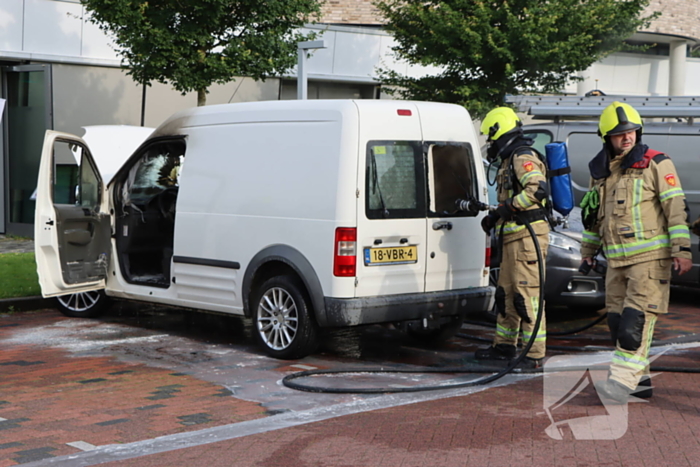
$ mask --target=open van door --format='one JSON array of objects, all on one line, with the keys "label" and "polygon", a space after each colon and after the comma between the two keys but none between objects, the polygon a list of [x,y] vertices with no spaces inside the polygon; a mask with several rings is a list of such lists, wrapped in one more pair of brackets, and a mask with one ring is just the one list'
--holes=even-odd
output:
[{"label": "open van door", "polygon": [[111,224],[105,188],[98,170],[85,142],[77,136],[48,130],[46,133],[42,150],[37,189],[34,234],[37,269],[43,297],[49,297],[104,288],[111,254]]}]

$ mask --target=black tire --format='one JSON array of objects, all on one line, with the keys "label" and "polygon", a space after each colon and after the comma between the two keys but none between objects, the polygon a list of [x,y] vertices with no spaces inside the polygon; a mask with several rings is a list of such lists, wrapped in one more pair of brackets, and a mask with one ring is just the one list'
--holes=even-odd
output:
[{"label": "black tire", "polygon": [[290,276],[276,276],[267,280],[259,287],[252,302],[254,333],[258,341],[269,356],[280,359],[297,359],[305,357],[315,351],[318,345],[318,327],[312,315],[308,299],[301,286]]},{"label": "black tire", "polygon": [[91,318],[99,316],[105,309],[108,304],[109,300],[102,289],[97,291],[83,292],[61,296],[56,298],[56,305],[60,312],[66,316],[71,317],[78,317]]},{"label": "black tire", "polygon": [[461,329],[464,318],[462,315],[452,317],[451,321],[442,325],[437,329],[417,329],[409,326],[406,329],[407,334],[413,339],[421,343],[432,346],[437,346],[442,344],[452,337],[454,337]]}]

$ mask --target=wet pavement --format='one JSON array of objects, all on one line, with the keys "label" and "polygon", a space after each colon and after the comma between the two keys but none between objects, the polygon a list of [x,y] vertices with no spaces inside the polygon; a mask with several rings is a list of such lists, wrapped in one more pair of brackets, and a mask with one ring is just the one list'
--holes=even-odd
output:
[{"label": "wet pavement", "polygon": [[[390,326],[372,326],[325,332],[320,350],[303,360],[283,361],[264,357],[250,333],[250,323],[243,319],[116,301],[100,319],[66,318],[53,309],[0,314],[0,466],[62,466],[115,465],[124,466],[368,466],[488,466],[700,465],[700,376],[669,371],[668,367],[699,368],[700,315],[697,305],[698,291],[673,289],[671,313],[661,318],[655,331],[655,367],[666,368],[654,378],[655,396],[647,403],[625,405],[625,433],[618,438],[599,440],[578,439],[571,430],[562,430],[563,440],[554,440],[545,433],[552,423],[609,413],[591,386],[581,391],[576,398],[551,410],[545,407],[546,377],[516,373],[484,386],[382,394],[334,394],[297,391],[284,386],[281,379],[296,372],[318,369],[356,369],[362,372],[301,379],[312,386],[389,388],[393,391],[427,385],[455,386],[482,376],[460,373],[426,373],[424,369],[475,368],[472,351],[490,341],[493,331],[483,322],[468,320],[461,333],[439,349],[420,344]],[[580,349],[610,349],[605,322],[575,336],[550,337],[548,356],[581,355]],[[572,315],[563,308],[548,312],[549,331],[572,329],[592,321],[598,314]],[[31,242],[0,238],[0,249],[31,248]],[[606,361],[610,352],[586,352],[592,363]],[[417,371],[413,373],[373,374],[376,369]]]},{"label": "wet pavement", "polygon": [[[491,329],[470,321],[444,348],[431,348],[415,342],[389,326],[371,326],[327,333],[318,352],[300,361],[284,361],[268,358],[259,351],[244,320],[116,301],[105,316],[95,320],[67,318],[52,310],[0,315],[0,467],[15,465],[184,465],[472,465],[552,465],[559,452],[569,461],[555,465],[647,465],[643,463],[590,462],[590,452],[575,453],[544,434],[550,420],[543,411],[541,375],[511,375],[486,386],[413,393],[383,394],[324,394],[291,390],[281,384],[283,376],[312,369],[365,369],[365,374],[336,376],[313,384],[343,387],[367,386],[397,388],[417,385],[462,383],[478,376],[473,374],[421,374],[421,368],[473,367],[472,351],[490,339]],[[700,435],[698,376],[691,374],[661,373],[652,403],[630,405],[630,437],[653,435],[666,441],[665,427],[675,417],[683,417],[684,430]],[[673,314],[660,320],[656,332],[657,343],[687,343],[664,354],[654,364],[695,367],[700,353],[694,343],[700,328],[694,292],[674,291]],[[608,333],[603,323],[577,336],[549,340],[551,345],[607,347]],[[604,409],[593,392],[567,410],[572,414],[590,414]],[[688,462],[668,465],[700,465],[700,455],[687,438],[674,441],[676,448],[686,450]],[[593,314],[577,319],[551,318],[550,329],[570,329],[594,319]],[[368,372],[376,368],[420,370],[409,374],[374,375]],[[666,421],[660,429],[655,419],[660,416]],[[535,446],[548,446],[546,455]],[[615,446],[604,449],[620,455]],[[643,446],[641,441],[634,441],[637,451]],[[665,459],[652,456],[660,466]],[[554,350],[552,356],[567,353]]]}]

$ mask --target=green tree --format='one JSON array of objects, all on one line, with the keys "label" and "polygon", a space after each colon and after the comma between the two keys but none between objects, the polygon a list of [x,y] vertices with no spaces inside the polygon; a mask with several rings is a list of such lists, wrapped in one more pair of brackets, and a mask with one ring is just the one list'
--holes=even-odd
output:
[{"label": "green tree", "polygon": [[568,80],[576,80],[575,74],[607,55],[624,47],[624,41],[641,28],[646,27],[656,15],[641,17],[650,0],[378,0],[376,5],[387,21],[385,27],[394,37],[397,43],[393,49],[397,56],[411,64],[436,66],[440,70],[436,74],[415,78],[385,69],[379,71],[382,82],[392,87],[395,94],[402,98],[461,103],[477,116],[482,116],[495,105],[503,105],[505,95],[529,92],[550,92],[560,90]]},{"label": "green tree", "polygon": [[116,50],[122,57],[122,64],[136,82],[147,86],[154,81],[169,84],[182,93],[197,91],[199,105],[205,105],[208,86],[214,83],[220,84],[232,81],[237,76],[245,76],[260,80],[286,72],[296,64],[297,56],[296,42],[312,39],[313,34],[303,35],[297,30],[316,19],[320,9],[318,0],[158,0],[80,0],[90,14],[90,20],[115,39]]}]

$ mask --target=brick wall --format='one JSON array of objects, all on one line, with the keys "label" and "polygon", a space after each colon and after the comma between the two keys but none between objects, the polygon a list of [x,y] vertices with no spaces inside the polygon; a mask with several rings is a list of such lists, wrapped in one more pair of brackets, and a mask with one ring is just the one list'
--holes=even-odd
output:
[{"label": "brick wall", "polygon": [[[700,0],[652,0],[646,11],[647,14],[656,11],[661,11],[663,15],[653,22],[647,31],[651,32],[680,35],[694,38],[700,40]],[[376,9],[372,5],[372,0],[327,0],[322,9],[322,22],[336,24],[348,24],[381,25],[382,21]]]},{"label": "brick wall", "polygon": [[348,24],[379,25],[382,23],[377,10],[372,5],[372,0],[327,0],[322,8],[322,22],[334,24]]},{"label": "brick wall", "polygon": [[659,11],[663,14],[652,23],[646,31],[659,33],[672,34],[690,37],[700,40],[700,0],[651,0],[650,4],[646,11],[648,13]]}]

